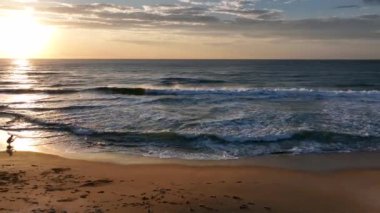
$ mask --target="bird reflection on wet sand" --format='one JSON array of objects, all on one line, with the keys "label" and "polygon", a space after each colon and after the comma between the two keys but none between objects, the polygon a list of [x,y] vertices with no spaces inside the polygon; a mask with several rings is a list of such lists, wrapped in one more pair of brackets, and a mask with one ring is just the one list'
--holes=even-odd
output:
[{"label": "bird reflection on wet sand", "polygon": [[14,151],[14,149],[12,145],[11,144],[15,141],[16,137],[13,135],[11,135],[7,140],[7,145],[8,143],[6,151],[9,155],[10,156],[12,156]]}]

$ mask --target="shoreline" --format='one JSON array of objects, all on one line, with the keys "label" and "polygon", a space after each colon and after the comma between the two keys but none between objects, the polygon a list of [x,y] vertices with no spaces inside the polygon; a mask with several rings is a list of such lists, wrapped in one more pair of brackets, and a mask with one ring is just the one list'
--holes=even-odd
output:
[{"label": "shoreline", "polygon": [[380,169],[380,152],[376,151],[377,152],[364,152],[342,153],[323,153],[301,154],[297,155],[287,154],[267,155],[236,159],[216,160],[196,160],[172,158],[163,158],[140,156],[136,156],[120,153],[75,153],[60,155],[56,155],[64,158],[76,160],[83,160],[97,162],[109,163],[123,165],[173,165],[196,166],[244,166],[263,167],[283,169],[299,171],[331,171],[355,169]]},{"label": "shoreline", "polygon": [[108,212],[267,212],[380,212],[380,206],[380,168],[350,168],[339,170],[299,170],[253,165],[208,165],[160,164],[142,164],[124,165],[111,163],[69,159],[53,155],[29,152],[17,152],[11,158],[3,152],[0,155],[1,168],[0,177],[0,188],[3,197],[0,201],[0,210],[7,212]]},{"label": "shoreline", "polygon": [[[342,152],[298,154],[281,154],[261,155],[252,157],[233,159],[204,160],[194,159],[167,158],[151,157],[147,156],[133,155],[125,153],[107,152],[100,153],[72,152],[59,152],[59,147],[42,147],[36,150],[33,145],[25,145],[25,141],[16,140],[12,145],[15,149],[14,155],[25,152],[37,153],[61,157],[67,159],[109,163],[123,165],[168,165],[172,164],[176,165],[201,166],[247,166],[264,167],[284,169],[300,171],[328,171],[354,169],[380,169],[380,151],[366,152]],[[0,139],[5,142],[8,137],[8,133],[0,129]],[[0,143],[0,152],[6,150],[6,143]]]}]

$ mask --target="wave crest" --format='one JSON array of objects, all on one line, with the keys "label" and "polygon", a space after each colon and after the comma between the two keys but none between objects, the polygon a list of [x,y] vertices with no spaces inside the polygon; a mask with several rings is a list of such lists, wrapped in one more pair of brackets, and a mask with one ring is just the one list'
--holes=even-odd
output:
[{"label": "wave crest", "polygon": [[82,92],[91,92],[107,94],[134,95],[132,96],[149,96],[172,95],[216,95],[239,96],[264,96],[273,97],[305,95],[312,95],[321,97],[336,96],[380,96],[380,90],[328,90],[304,88],[227,88],[223,87],[215,88],[179,87],[164,87],[146,86],[144,87],[97,87],[82,89],[0,89],[0,93],[13,94],[31,94],[35,93],[56,94],[66,94]]},{"label": "wave crest", "polygon": [[186,88],[164,87],[99,87],[87,89],[87,91],[93,91],[97,92],[117,94],[128,95],[135,95],[139,96],[146,95],[204,95],[202,94],[211,95],[234,95],[238,96],[263,95],[298,95],[307,94],[323,96],[351,95],[380,95],[380,91],[376,90],[323,90],[303,88]]}]

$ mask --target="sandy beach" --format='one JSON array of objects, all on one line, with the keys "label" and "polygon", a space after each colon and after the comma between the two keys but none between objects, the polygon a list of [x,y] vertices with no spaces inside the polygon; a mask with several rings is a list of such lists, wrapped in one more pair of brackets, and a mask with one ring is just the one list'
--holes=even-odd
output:
[{"label": "sandy beach", "polygon": [[380,170],[375,168],[369,169],[348,169],[333,171],[301,171],[269,167],[255,166],[218,166],[167,164],[120,165],[107,163],[68,159],[51,155],[28,152],[18,152],[10,158],[6,153],[1,153],[0,188],[1,193],[0,212],[217,212],[373,212],[380,212]]},{"label": "sandy beach", "polygon": [[2,0],[0,7],[0,213],[206,213],[218,212],[227,213],[380,213],[380,0],[322,1],[299,0],[85,0]]}]

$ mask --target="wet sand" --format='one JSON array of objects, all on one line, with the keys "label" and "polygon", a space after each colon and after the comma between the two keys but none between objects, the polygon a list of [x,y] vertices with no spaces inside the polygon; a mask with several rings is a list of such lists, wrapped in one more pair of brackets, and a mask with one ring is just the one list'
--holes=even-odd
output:
[{"label": "wet sand", "polygon": [[26,152],[16,152],[11,158],[5,153],[0,153],[0,212],[375,212],[380,212],[380,169],[372,168],[357,168],[331,171],[301,171],[261,166],[235,165],[195,165],[163,164],[121,165],[106,163],[67,159],[51,155]]}]

